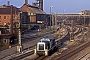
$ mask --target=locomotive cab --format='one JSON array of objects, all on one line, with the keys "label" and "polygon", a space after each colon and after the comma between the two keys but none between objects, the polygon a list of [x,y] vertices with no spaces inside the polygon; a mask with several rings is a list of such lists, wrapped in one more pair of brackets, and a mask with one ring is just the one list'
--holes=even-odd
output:
[{"label": "locomotive cab", "polygon": [[36,49],[37,51],[38,56],[39,55],[43,55],[47,56],[49,54],[47,52],[50,47],[49,46],[49,42],[48,41],[46,42],[38,42],[37,45]]},{"label": "locomotive cab", "polygon": [[43,42],[41,43],[40,41],[37,45],[37,51],[40,51],[45,50],[45,43]]}]

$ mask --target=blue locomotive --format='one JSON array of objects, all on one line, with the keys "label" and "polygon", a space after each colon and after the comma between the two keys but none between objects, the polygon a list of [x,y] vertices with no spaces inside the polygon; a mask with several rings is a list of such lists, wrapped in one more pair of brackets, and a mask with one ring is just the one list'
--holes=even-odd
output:
[{"label": "blue locomotive", "polygon": [[47,56],[53,51],[57,48],[57,46],[55,42],[55,39],[51,37],[45,37],[47,38],[43,38],[40,40],[41,41],[37,43],[35,48],[34,53],[36,55],[43,55]]}]

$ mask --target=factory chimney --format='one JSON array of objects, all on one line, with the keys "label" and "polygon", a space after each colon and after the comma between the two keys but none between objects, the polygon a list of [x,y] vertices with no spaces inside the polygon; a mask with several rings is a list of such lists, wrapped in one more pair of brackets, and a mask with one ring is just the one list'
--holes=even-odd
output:
[{"label": "factory chimney", "polygon": [[10,1],[8,0],[7,2],[7,6],[10,6]]},{"label": "factory chimney", "polygon": [[27,5],[28,4],[28,0],[25,0],[25,4]]},{"label": "factory chimney", "polygon": [[43,0],[39,0],[39,7],[43,12]]}]

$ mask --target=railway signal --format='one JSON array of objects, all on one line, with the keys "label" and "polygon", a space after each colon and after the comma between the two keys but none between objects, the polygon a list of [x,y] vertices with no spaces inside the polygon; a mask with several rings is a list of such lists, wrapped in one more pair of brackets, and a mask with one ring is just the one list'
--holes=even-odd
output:
[{"label": "railway signal", "polygon": [[20,24],[18,22],[16,25],[16,28],[20,28]]},{"label": "railway signal", "polygon": [[19,20],[18,18],[18,25],[17,23],[16,28],[18,28],[18,41],[17,52],[22,52],[22,46],[21,37],[21,33],[20,26],[21,28],[20,24],[21,26],[20,22],[20,18],[21,12],[19,12],[18,16]]}]

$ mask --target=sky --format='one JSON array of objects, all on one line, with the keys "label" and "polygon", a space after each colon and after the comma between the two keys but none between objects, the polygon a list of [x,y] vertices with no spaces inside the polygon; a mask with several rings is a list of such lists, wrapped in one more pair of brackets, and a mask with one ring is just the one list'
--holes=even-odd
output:
[{"label": "sky", "polygon": [[[53,6],[53,8],[51,9],[53,13],[64,13],[62,12],[67,13],[78,13],[82,11],[83,10],[90,10],[90,0],[44,0],[44,10],[46,13],[50,13],[50,7]],[[24,4],[24,0],[9,0],[11,5],[12,4],[15,6],[20,7]],[[0,0],[0,5],[8,4],[7,3],[8,0]],[[35,2],[35,0],[28,0],[28,3],[31,4],[33,3],[31,2]]]}]

